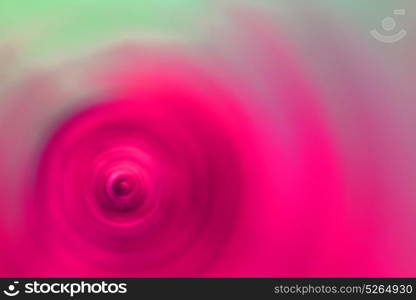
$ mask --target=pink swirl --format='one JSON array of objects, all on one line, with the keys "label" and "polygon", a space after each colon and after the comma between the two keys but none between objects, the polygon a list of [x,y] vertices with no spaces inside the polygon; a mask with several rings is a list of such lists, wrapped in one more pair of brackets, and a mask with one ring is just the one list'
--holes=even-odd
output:
[{"label": "pink swirl", "polygon": [[[155,79],[152,72],[129,74],[128,82],[142,82],[149,78],[153,84],[115,88],[102,97],[94,97],[94,104],[76,111],[55,129],[43,151],[38,167],[36,197],[27,211],[36,216],[34,220],[37,240],[41,239],[39,252],[48,259],[51,274],[111,274],[156,275],[167,274],[188,275],[200,273],[209,265],[227,245],[234,229],[245,196],[244,170],[238,144],[243,135],[237,123],[231,126],[226,114],[232,107],[233,99],[217,88],[210,94],[191,83],[200,74],[184,62],[176,61],[177,68],[172,66]],[[221,105],[214,103],[211,98],[222,94]],[[233,118],[240,113],[234,107]],[[181,76],[185,69],[186,77]]]},{"label": "pink swirl", "polygon": [[[344,44],[336,38],[316,47],[319,69],[326,53],[334,53],[333,66],[318,76],[313,76],[313,66],[303,50],[267,16],[252,9],[231,10],[228,29],[215,33],[216,38],[201,44],[164,46],[125,44],[53,65],[29,74],[24,69],[6,89],[0,90],[6,104],[0,112],[0,197],[0,238],[5,246],[1,248],[0,275],[17,276],[228,276],[284,277],[303,276],[379,276],[413,274],[414,233],[413,176],[402,178],[403,171],[409,171],[411,152],[401,151],[410,147],[403,130],[413,121],[401,122],[402,115],[390,99],[395,95],[381,75],[369,55],[362,64],[354,65],[350,53],[357,52],[356,62],[366,51]],[[372,74],[375,79],[357,78],[358,73]],[[324,36],[338,37],[338,28]],[[335,84],[325,84],[329,77],[337,78]]]}]

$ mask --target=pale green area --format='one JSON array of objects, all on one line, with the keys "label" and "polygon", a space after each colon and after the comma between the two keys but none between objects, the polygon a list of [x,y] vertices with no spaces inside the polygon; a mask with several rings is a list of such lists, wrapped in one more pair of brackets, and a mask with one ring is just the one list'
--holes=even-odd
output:
[{"label": "pale green area", "polygon": [[307,20],[302,19],[303,11],[311,11],[315,15],[322,18],[336,19],[341,24],[345,24],[352,30],[367,32],[369,28],[373,28],[379,24],[383,17],[390,15],[393,8],[411,8],[416,9],[416,1],[412,0],[231,0],[0,0],[0,44],[11,42],[24,44],[25,54],[41,58],[53,53],[63,54],[85,48],[92,47],[97,44],[126,36],[137,35],[185,36],[191,38],[199,38],[205,26],[209,26],[216,23],[216,13],[224,11],[225,4],[229,5],[233,3],[242,4],[246,2],[265,9],[275,16],[278,22],[285,18],[294,24],[295,29],[301,31],[310,27]]},{"label": "pale green area", "polygon": [[41,53],[46,53],[53,50],[60,51],[64,48],[75,48],[105,40],[118,37],[123,34],[134,33],[152,34],[153,32],[171,34],[179,33],[186,34],[193,30],[192,26],[201,14],[208,10],[204,7],[210,2],[202,0],[19,0],[0,0],[0,36],[3,41],[20,40],[29,41],[32,54]]}]

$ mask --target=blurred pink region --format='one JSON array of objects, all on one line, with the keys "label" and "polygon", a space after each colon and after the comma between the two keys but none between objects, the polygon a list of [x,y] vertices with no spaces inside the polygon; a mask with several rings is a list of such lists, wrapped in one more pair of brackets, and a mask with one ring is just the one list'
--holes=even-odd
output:
[{"label": "blurred pink region", "polygon": [[[61,115],[48,116],[48,109],[57,104],[50,99],[69,96],[60,94],[59,76],[43,76],[34,89],[30,78],[8,94],[14,104],[2,118],[0,136],[4,146],[0,151],[0,189],[2,225],[0,231],[2,242],[0,269],[3,276],[91,276],[95,277],[134,276],[304,277],[317,276],[390,276],[405,275],[396,260],[387,262],[382,259],[391,250],[382,238],[383,224],[378,210],[362,219],[350,213],[361,206],[360,201],[349,203],[342,158],[324,109],[320,91],[295,54],[295,49],[263,17],[241,11],[235,14],[237,25],[244,29],[244,39],[227,41],[241,46],[241,54],[254,74],[244,74],[219,54],[206,55],[169,48],[126,46],[113,49],[100,56],[101,63],[85,67],[83,80],[97,91]],[[43,139],[36,147],[14,153],[16,146],[25,146],[25,138],[31,134],[28,129],[40,120],[46,122]],[[366,195],[376,196],[384,187],[373,184],[362,188]],[[24,111],[28,118],[19,118],[19,111]],[[8,214],[9,205],[14,205],[13,214]],[[15,155],[16,163],[6,163]]]}]

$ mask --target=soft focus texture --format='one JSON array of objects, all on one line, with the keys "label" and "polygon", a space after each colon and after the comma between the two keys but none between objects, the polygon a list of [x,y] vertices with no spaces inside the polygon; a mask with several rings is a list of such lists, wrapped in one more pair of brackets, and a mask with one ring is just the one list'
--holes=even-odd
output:
[{"label": "soft focus texture", "polygon": [[[87,277],[231,277],[367,277],[416,276],[416,125],[413,118],[416,113],[415,22],[416,5],[411,1],[290,0],[274,1],[165,0],[149,1],[38,1],[22,5],[16,1],[5,0],[0,3],[0,193],[0,275],[18,277]],[[380,27],[381,20],[399,8],[406,9],[408,16],[397,18],[397,25],[410,33],[405,39],[395,44],[382,44],[370,35],[370,30]]]}]

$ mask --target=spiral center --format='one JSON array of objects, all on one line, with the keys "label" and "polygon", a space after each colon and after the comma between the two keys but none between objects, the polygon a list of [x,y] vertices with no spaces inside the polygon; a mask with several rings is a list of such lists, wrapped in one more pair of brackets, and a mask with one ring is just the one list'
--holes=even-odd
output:
[{"label": "spiral center", "polygon": [[109,175],[107,179],[106,186],[107,203],[112,208],[119,211],[129,211],[134,209],[140,206],[144,199],[146,195],[145,188],[142,178],[136,172],[126,171],[114,171]]},{"label": "spiral center", "polygon": [[112,188],[115,195],[123,197],[129,195],[133,190],[133,183],[126,179],[122,178],[115,181]]}]

